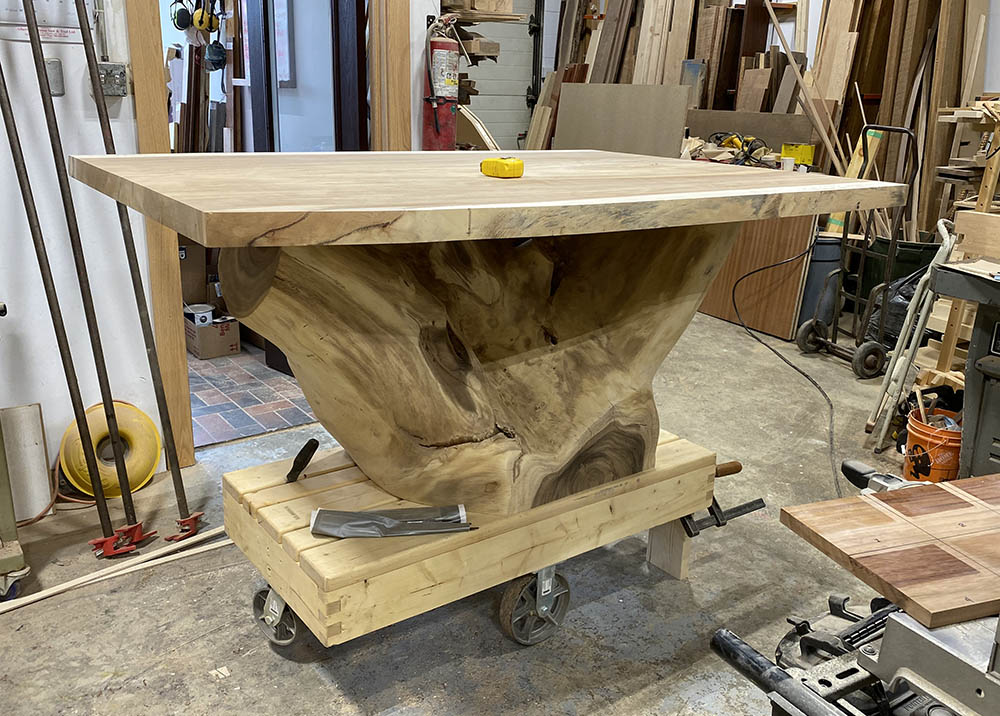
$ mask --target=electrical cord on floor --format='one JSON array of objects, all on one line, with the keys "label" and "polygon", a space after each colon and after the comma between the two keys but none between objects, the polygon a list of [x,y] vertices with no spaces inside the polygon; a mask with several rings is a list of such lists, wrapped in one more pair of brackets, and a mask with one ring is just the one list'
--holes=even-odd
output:
[{"label": "electrical cord on floor", "polygon": [[732,289],[731,301],[739,323],[749,336],[774,354],[783,362],[801,375],[818,390],[826,402],[829,410],[828,441],[830,463],[834,481],[834,486],[838,497],[844,496],[840,481],[840,476],[836,461],[834,439],[835,426],[834,421],[835,409],[832,400],[820,384],[807,372],[790,361],[776,349],[767,343],[753,330],[746,323],[740,313],[736,296],[738,286],[746,279],[756,274],[798,261],[811,253],[815,246],[818,239],[818,233],[805,250],[794,256],[750,271],[738,278]]}]

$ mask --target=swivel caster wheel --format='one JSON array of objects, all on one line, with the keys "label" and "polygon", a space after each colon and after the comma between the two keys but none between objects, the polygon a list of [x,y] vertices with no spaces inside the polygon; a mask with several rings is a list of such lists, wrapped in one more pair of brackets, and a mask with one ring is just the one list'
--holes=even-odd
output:
[{"label": "swivel caster wheel", "polygon": [[0,595],[0,602],[10,601],[15,599],[21,594],[21,586],[20,582],[14,582],[9,587],[6,592]]},{"label": "swivel caster wheel", "polygon": [[[527,575],[511,581],[505,589],[499,607],[499,620],[501,628],[506,635],[517,643],[527,646],[537,644],[551,637],[561,625],[569,609],[570,591],[567,580],[550,567],[536,574]],[[543,593],[538,592],[541,583]]]},{"label": "swivel caster wheel", "polygon": [[305,641],[308,635],[309,631],[292,609],[288,607],[279,594],[266,583],[255,587],[252,600],[252,611],[255,622],[267,639],[278,647],[288,648]]},{"label": "swivel caster wheel", "polygon": [[13,571],[0,575],[0,602],[4,602],[13,600],[20,596],[22,589],[22,584],[21,580],[27,576],[30,572],[30,567],[26,566],[21,569]]}]

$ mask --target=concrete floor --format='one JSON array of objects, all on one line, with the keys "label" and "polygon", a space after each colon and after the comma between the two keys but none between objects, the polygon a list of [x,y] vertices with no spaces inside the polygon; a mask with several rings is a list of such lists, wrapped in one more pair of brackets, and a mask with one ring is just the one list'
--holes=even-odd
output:
[{"label": "concrete floor", "polygon": [[[698,315],[653,382],[663,428],[718,451],[720,460],[741,459],[745,472],[719,481],[716,492],[723,506],[762,496],[769,508],[696,538],[689,581],[679,582],[645,565],[642,537],[630,538],[575,558],[561,567],[572,587],[572,609],[561,632],[541,645],[523,649],[503,637],[494,619],[499,587],[331,649],[307,644],[288,661],[273,652],[250,619],[249,597],[257,571],[231,546],[64,594],[0,617],[4,653],[0,689],[5,714],[394,714],[719,714],[760,716],[770,712],[762,695],[709,652],[712,631],[725,625],[768,654],[787,630],[786,616],[821,614],[830,593],[846,593],[863,605],[873,592],[778,523],[779,507],[835,497],[827,449],[825,404],[814,388],[733,325]],[[191,503],[221,525],[220,477],[226,471],[291,456],[309,436],[333,443],[318,424],[200,450],[199,465],[185,472]],[[891,453],[880,461],[864,448],[862,426],[879,387],[875,381],[857,381],[846,364],[826,356],[801,356],[792,344],[770,342],[814,375],[836,402],[836,458],[857,457],[893,470],[899,465]],[[96,533],[96,515],[89,509],[51,517],[22,531],[26,555],[36,574],[25,586],[32,591],[88,572],[98,566],[80,545]],[[172,523],[172,493],[162,476],[136,496],[139,513],[165,531]]]}]

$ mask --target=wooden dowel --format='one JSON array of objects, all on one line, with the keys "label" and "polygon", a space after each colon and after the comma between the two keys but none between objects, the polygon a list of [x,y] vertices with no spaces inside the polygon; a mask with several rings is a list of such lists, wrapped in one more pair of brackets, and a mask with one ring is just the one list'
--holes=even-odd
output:
[{"label": "wooden dowel", "polygon": [[0,615],[28,605],[65,592],[76,587],[81,586],[102,578],[106,575],[114,575],[123,570],[171,553],[176,552],[224,533],[224,526],[219,526],[193,536],[183,541],[172,543],[161,548],[108,567],[98,571],[14,600],[0,604]]},{"label": "wooden dowel", "polygon": [[225,539],[196,547],[182,552],[166,556],[140,564],[133,565],[114,573],[97,577],[79,586],[89,586],[96,583],[145,569],[162,565],[177,560],[185,558],[234,544],[230,538]]}]

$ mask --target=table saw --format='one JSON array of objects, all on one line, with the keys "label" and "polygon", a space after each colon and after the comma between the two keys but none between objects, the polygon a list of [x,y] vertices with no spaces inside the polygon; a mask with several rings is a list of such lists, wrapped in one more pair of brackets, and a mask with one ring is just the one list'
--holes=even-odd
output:
[{"label": "table saw", "polygon": [[994,716],[1000,712],[1000,565],[1000,475],[936,484],[913,483],[846,461],[843,470],[854,484],[865,487],[859,496],[782,509],[782,522],[880,593],[863,613],[849,608],[847,596],[830,596],[828,613],[809,619],[789,617],[790,631],[778,645],[773,662],[733,633],[722,628],[713,636],[712,647],[726,661],[766,693],[777,716]]}]

